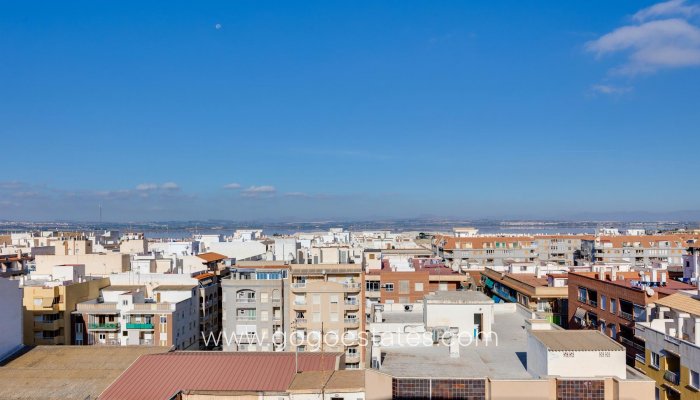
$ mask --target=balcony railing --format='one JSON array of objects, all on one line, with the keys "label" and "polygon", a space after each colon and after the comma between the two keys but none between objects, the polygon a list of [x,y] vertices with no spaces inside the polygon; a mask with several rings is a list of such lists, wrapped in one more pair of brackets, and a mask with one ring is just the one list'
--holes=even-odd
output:
[{"label": "balcony railing", "polygon": [[587,299],[585,297],[579,296],[578,299],[578,301],[583,303],[587,303]]},{"label": "balcony railing", "polygon": [[237,317],[237,321],[254,321],[256,320],[256,316],[254,315],[238,315]]},{"label": "balcony railing", "polygon": [[634,317],[633,314],[622,311],[620,311],[620,316],[624,319],[631,321],[634,321]]},{"label": "balcony railing", "polygon": [[275,303],[279,303],[281,302],[281,298],[272,298],[272,302]]},{"label": "balcony railing", "polygon": [[151,323],[127,323],[126,326],[127,329],[154,329],[154,325]]},{"label": "balcony railing", "polygon": [[62,327],[63,327],[63,319],[57,319],[59,320],[49,321],[35,320],[34,323],[34,328],[35,330],[39,330],[54,331]]},{"label": "balcony railing", "polygon": [[680,381],[679,380],[679,374],[671,371],[665,371],[664,374],[664,380],[665,380],[675,385],[679,385]]},{"label": "balcony railing", "polygon": [[109,322],[107,323],[89,323],[88,325],[88,329],[91,330],[118,330],[120,326],[120,324],[116,322]]},{"label": "balcony railing", "polygon": [[36,345],[54,345],[63,344],[64,340],[64,336],[58,336],[51,338],[35,337],[34,341]]},{"label": "balcony railing", "polygon": [[296,318],[296,322],[298,326],[299,325],[306,324],[307,323],[307,319],[305,318]]},{"label": "balcony railing", "polygon": [[361,284],[359,283],[344,283],[343,285],[346,290],[355,291],[360,289],[361,288]]},{"label": "balcony railing", "polygon": [[664,335],[664,340],[676,345],[680,345],[680,339],[668,335]]},{"label": "balcony railing", "polygon": [[357,318],[345,318],[344,320],[345,324],[350,324],[355,325],[359,324],[359,319]]},{"label": "balcony railing", "polygon": [[645,364],[646,362],[645,358],[645,354],[641,353],[637,353],[635,356],[635,360],[640,362],[641,363]]},{"label": "balcony railing", "polygon": [[252,303],[256,302],[256,298],[241,297],[236,299],[236,302],[241,303]]},{"label": "balcony railing", "polygon": [[299,282],[295,283],[292,283],[291,286],[292,289],[302,289],[306,288],[306,283],[304,282]]},{"label": "balcony railing", "polygon": [[588,303],[590,303],[588,304],[594,307],[597,307],[598,304],[596,300],[590,299]]}]

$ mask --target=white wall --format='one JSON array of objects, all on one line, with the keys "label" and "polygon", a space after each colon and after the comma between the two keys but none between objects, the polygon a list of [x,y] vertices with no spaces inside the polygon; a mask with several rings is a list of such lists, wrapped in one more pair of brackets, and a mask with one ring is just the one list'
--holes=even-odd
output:
[{"label": "white wall", "polygon": [[19,288],[19,281],[11,280],[0,277],[0,361],[18,350],[22,345],[22,289]]}]

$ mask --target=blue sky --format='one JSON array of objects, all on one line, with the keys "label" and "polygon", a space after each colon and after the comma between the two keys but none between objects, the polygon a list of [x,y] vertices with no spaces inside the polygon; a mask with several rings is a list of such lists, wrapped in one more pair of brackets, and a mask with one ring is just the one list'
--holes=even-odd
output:
[{"label": "blue sky", "polygon": [[700,140],[700,2],[673,0],[669,2],[632,1],[306,2],[18,2],[0,1],[0,136],[5,155],[0,183],[0,219],[96,219],[102,203],[105,220],[120,221],[224,218],[233,220],[404,217],[428,215],[468,217],[574,218],[585,213],[698,211],[697,150]]}]

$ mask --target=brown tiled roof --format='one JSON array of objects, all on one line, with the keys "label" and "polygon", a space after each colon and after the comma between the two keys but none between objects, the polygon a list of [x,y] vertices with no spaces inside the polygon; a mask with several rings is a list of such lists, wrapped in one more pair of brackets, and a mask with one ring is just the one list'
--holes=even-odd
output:
[{"label": "brown tiled roof", "polygon": [[700,315],[700,300],[684,294],[680,293],[676,293],[654,302],[658,305],[663,306],[689,313],[695,315]]},{"label": "brown tiled roof", "polygon": [[206,253],[201,253],[196,256],[208,262],[220,261],[228,258],[230,258],[226,256],[218,253],[212,252],[210,252]]},{"label": "brown tiled roof", "polygon": [[531,334],[550,350],[555,351],[625,351],[624,347],[598,331],[590,330],[547,330],[540,331],[534,330]]},{"label": "brown tiled roof", "polygon": [[[102,393],[99,399],[105,400],[168,399],[180,391],[191,390],[240,391],[286,391],[295,376],[295,352],[191,352],[185,351],[162,354],[142,356]],[[315,371],[334,370],[338,364],[340,353],[298,353],[299,371]]]}]

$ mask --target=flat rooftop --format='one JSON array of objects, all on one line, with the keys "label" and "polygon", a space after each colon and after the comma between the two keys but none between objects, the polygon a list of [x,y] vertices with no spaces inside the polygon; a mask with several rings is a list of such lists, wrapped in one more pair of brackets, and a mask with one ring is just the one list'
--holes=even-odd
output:
[{"label": "flat rooftop", "polygon": [[423,311],[391,311],[389,312],[382,312],[382,323],[423,323]]},{"label": "flat rooftop", "polygon": [[437,292],[434,294],[425,296],[425,299],[428,304],[493,304],[494,302],[492,299],[481,292],[468,290],[469,291],[445,291]]},{"label": "flat rooftop", "polygon": [[0,398],[5,400],[24,399],[46,400],[70,399],[83,400],[88,398],[95,399],[104,390],[138,358],[142,355],[165,352],[167,348],[138,346],[131,347],[93,346],[37,346],[0,367]]},{"label": "flat rooftop", "polygon": [[533,379],[526,369],[527,335],[525,328],[525,316],[517,311],[512,313],[496,314],[492,329],[496,333],[498,340],[487,345],[483,342],[460,347],[460,355],[456,358],[451,358],[448,347],[443,345],[411,347],[382,348],[382,352],[386,355],[379,371],[398,377],[436,377],[459,378],[482,378],[489,377],[497,379]]}]

